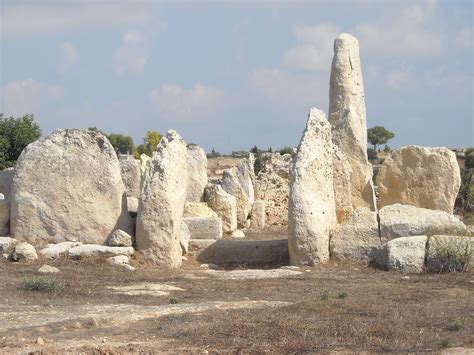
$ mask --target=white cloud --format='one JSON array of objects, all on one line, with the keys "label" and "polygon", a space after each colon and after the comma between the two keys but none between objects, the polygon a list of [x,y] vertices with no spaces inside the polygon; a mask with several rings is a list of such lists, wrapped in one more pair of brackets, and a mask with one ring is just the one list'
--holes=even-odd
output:
[{"label": "white cloud", "polygon": [[17,0],[12,2],[6,1],[2,6],[2,13],[0,25],[4,36],[32,36],[57,33],[63,33],[68,30],[105,28],[125,24],[142,24],[150,20],[151,14],[151,4],[148,0],[137,2],[129,0],[101,1],[87,0],[67,0],[31,1]]},{"label": "white cloud", "polygon": [[150,101],[165,118],[170,118],[191,119],[195,117],[201,116],[215,112],[223,106],[223,100],[225,96],[223,91],[214,87],[197,84],[190,89],[186,89],[180,86],[172,84],[164,84],[150,93]]},{"label": "white cloud", "polygon": [[300,44],[286,52],[283,57],[283,65],[289,68],[294,68],[308,70],[327,70],[328,66],[330,66],[333,49],[333,40],[336,36],[339,30],[334,26],[330,24],[319,24],[321,25],[313,26],[297,27],[294,32],[294,34]]},{"label": "white cloud", "polygon": [[52,102],[58,102],[64,97],[64,90],[61,86],[34,81],[33,79],[27,79],[25,80],[11,82],[1,88],[0,93],[2,100],[2,106],[1,111],[6,115],[13,115],[18,116],[27,113],[35,113],[43,107]]},{"label": "white cloud", "polygon": [[66,73],[68,71],[77,63],[78,57],[78,52],[76,48],[72,43],[68,42],[63,42],[60,47],[61,51],[61,55],[60,62],[58,68],[58,72],[62,74]]},{"label": "white cloud", "polygon": [[144,68],[148,61],[150,44],[148,40],[138,31],[129,31],[123,35],[121,46],[118,49],[115,54],[114,61],[114,68],[117,75],[122,76],[126,74],[138,75],[142,75],[144,71]]}]

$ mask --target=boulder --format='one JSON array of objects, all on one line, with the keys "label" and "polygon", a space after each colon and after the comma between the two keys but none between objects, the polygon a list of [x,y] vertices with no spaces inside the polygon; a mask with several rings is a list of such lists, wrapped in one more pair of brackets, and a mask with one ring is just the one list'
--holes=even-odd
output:
[{"label": "boulder", "polygon": [[465,271],[474,258],[473,252],[472,251],[474,239],[470,237],[443,235],[434,235],[429,238],[426,259],[427,272],[440,272]]},{"label": "boulder", "polygon": [[53,260],[58,258],[63,255],[67,255],[69,250],[77,246],[83,244],[79,242],[61,242],[63,243],[53,244],[49,244],[44,248],[39,251],[40,256],[44,258]]},{"label": "boulder", "polygon": [[132,197],[137,198],[140,196],[141,188],[141,178],[142,174],[141,167],[141,161],[137,159],[124,159],[120,161],[120,166],[122,179],[125,186],[126,193],[127,197]]},{"label": "boulder", "polygon": [[129,257],[125,255],[117,255],[119,256],[115,256],[107,258],[107,262],[112,265],[117,266],[122,266],[128,264],[129,264]]},{"label": "boulder", "polygon": [[407,273],[420,273],[425,271],[425,262],[426,246],[428,237],[425,235],[420,235],[418,236],[402,237],[400,238],[392,239],[382,246],[376,258],[376,264],[380,267],[384,269],[392,270]]},{"label": "boulder", "polygon": [[191,144],[187,146],[187,159],[188,181],[188,187],[186,201],[195,202],[199,202],[203,200],[204,188],[208,185],[207,166],[207,158],[204,150],[197,145]]},{"label": "boulder", "polygon": [[385,206],[379,210],[380,231],[382,242],[396,238],[403,237],[421,235],[446,234],[462,235],[466,232],[466,227],[457,217],[445,212],[419,208],[408,205],[394,204],[396,205]]},{"label": "boulder", "polygon": [[126,232],[120,229],[115,231],[114,232],[108,239],[107,243],[109,246],[128,247],[133,245],[133,237]]},{"label": "boulder", "polygon": [[6,199],[5,199],[3,194],[0,194],[0,236],[5,236],[10,234],[10,201]]},{"label": "boulder", "polygon": [[39,273],[58,273],[60,270],[58,268],[44,264],[38,270]]},{"label": "boulder", "polygon": [[182,221],[181,224],[180,243],[182,251],[182,255],[184,255],[188,252],[189,248],[189,243],[191,239],[191,234],[189,230],[189,229],[184,221]]},{"label": "boulder", "polygon": [[352,195],[351,180],[352,168],[344,153],[341,152],[337,146],[334,146],[333,157],[333,170],[334,188],[336,208],[336,214],[338,223],[342,223],[351,217],[353,211],[352,202]]},{"label": "boulder", "polygon": [[14,250],[10,258],[14,261],[34,261],[38,259],[38,256],[34,247],[34,246],[26,242],[23,242],[16,245]]},{"label": "boulder", "polygon": [[186,202],[185,205],[184,212],[183,216],[186,218],[187,217],[218,217],[217,213],[210,208],[206,202]]},{"label": "boulder", "polygon": [[432,148],[416,146],[406,146],[393,151],[385,160],[376,178],[380,197],[379,207],[395,204],[402,204],[447,212],[452,214],[456,198],[458,194],[461,182],[460,172],[455,153],[446,148]]},{"label": "boulder", "polygon": [[34,244],[55,243],[66,241],[78,241],[90,243],[103,243],[110,234],[118,228],[128,231],[132,227],[130,218],[125,207],[125,190],[120,173],[120,168],[116,154],[108,139],[100,133],[88,130],[67,129],[55,131],[51,134],[32,143],[25,148],[17,162],[13,183],[11,210],[11,235],[16,238],[25,240]]},{"label": "boulder", "polygon": [[359,53],[359,47],[358,40],[350,34],[343,33],[334,40],[334,55],[332,63],[330,79],[329,120],[332,126],[332,138],[334,143],[346,156],[352,170],[351,181],[352,204],[354,208],[359,207],[365,207],[375,210],[375,197],[372,179],[372,169],[367,156],[367,133],[366,112],[363,83]]},{"label": "boulder", "polygon": [[191,239],[221,239],[223,234],[222,231],[222,221],[217,217],[189,217],[183,219],[189,229],[191,235]]},{"label": "boulder", "polygon": [[256,200],[253,204],[251,214],[250,225],[252,228],[261,229],[265,227],[266,216],[265,203],[264,201],[260,200]]},{"label": "boulder", "polygon": [[323,112],[313,107],[309,113],[307,124],[295,155],[291,174],[289,198],[288,224],[289,238],[289,251],[291,264],[296,266],[305,265],[311,266],[329,260],[329,239],[330,231],[337,222],[334,193],[333,174],[333,146],[331,136],[331,128]]},{"label": "boulder", "polygon": [[213,184],[209,184],[205,190],[204,198],[208,205],[212,210],[216,212],[217,216],[221,218],[223,227],[223,231],[226,233],[230,233],[234,232],[237,228],[237,201],[235,197],[223,190],[221,186]]},{"label": "boulder", "polygon": [[131,256],[134,252],[133,247],[112,247],[103,245],[87,244],[83,244],[72,248],[68,250],[68,254],[70,258],[77,259],[84,257],[109,257],[121,255]]},{"label": "boulder", "polygon": [[14,173],[14,168],[12,167],[13,168],[8,168],[4,170],[0,171],[0,193],[4,195],[5,200],[10,200]]},{"label": "boulder", "polygon": [[139,199],[135,197],[127,197],[127,209],[130,216],[135,216],[137,215]]},{"label": "boulder", "polygon": [[7,252],[7,253],[13,250],[15,247],[17,243],[17,240],[13,238],[7,237],[0,237],[0,252]]},{"label": "boulder", "polygon": [[331,251],[331,256],[342,258],[370,260],[376,256],[377,252],[381,245],[378,228],[377,213],[371,211],[367,208],[356,208],[350,218],[343,223],[338,225],[331,233],[330,247]]},{"label": "boulder", "polygon": [[136,247],[146,258],[157,265],[169,268],[180,268],[182,252],[180,244],[182,219],[187,190],[187,180],[182,178],[187,176],[187,150],[185,142],[175,131],[170,130],[165,137],[162,137],[152,158],[147,164],[147,168],[144,175],[142,191],[139,203],[136,227]]}]

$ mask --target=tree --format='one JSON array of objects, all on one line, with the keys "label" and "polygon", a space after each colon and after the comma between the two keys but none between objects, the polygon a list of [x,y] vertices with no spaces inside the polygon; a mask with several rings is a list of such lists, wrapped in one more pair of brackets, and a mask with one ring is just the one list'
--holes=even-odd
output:
[{"label": "tree", "polygon": [[290,156],[293,152],[293,148],[289,147],[290,146],[286,146],[284,147],[278,151],[281,155],[288,154],[290,154]]},{"label": "tree", "polygon": [[386,144],[390,139],[394,138],[395,134],[391,132],[386,129],[382,126],[376,126],[367,130],[367,138],[369,143],[373,145],[374,150],[377,151],[377,146],[379,145]]},{"label": "tree", "polygon": [[158,132],[154,131],[148,131],[146,136],[143,138],[144,143],[138,146],[136,151],[136,155],[139,157],[141,154],[145,154],[151,157],[156,149],[157,146],[161,138],[161,136]]},{"label": "tree", "polygon": [[367,148],[368,161],[369,160],[374,160],[378,158],[377,151],[374,149],[369,147],[370,148]]},{"label": "tree", "polygon": [[107,136],[107,137],[117,153],[126,154],[134,154],[136,149],[132,137],[128,136],[125,136],[121,134],[111,134]]},{"label": "tree", "polygon": [[468,169],[474,169],[474,148],[467,148],[465,152],[465,168]]},{"label": "tree", "polygon": [[0,170],[13,166],[14,166],[18,158],[25,147],[32,142],[38,139],[41,135],[41,130],[38,124],[34,120],[34,115],[30,114],[26,114],[23,116],[18,118],[12,117],[4,118],[2,113],[0,113]]}]

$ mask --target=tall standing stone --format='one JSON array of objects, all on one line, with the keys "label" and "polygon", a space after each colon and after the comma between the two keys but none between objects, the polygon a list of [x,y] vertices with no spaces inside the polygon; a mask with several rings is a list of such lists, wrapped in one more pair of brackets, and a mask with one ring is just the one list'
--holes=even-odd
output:
[{"label": "tall standing stone", "polygon": [[352,168],[351,180],[352,198],[352,207],[367,207],[374,210],[376,205],[372,177],[372,166],[368,163],[367,150],[367,133],[366,112],[358,42],[356,38],[351,35],[343,33],[334,40],[334,55],[331,70],[329,106],[329,120],[332,126],[332,133],[333,141],[346,156]]},{"label": "tall standing stone", "polygon": [[186,201],[193,202],[201,202],[203,199],[204,190],[208,183],[207,168],[207,158],[205,153],[203,149],[196,145],[189,145],[187,148],[187,152],[188,156],[187,160],[188,180],[188,189]]},{"label": "tall standing stone", "polygon": [[230,233],[234,232],[237,228],[237,201],[235,197],[223,190],[220,185],[209,184],[205,190],[205,199],[211,209],[215,211],[222,220],[223,228],[224,233]]},{"label": "tall standing stone", "polygon": [[292,166],[290,182],[288,224],[289,234],[289,245],[290,261],[292,265],[313,265],[329,260],[329,242],[330,230],[337,224],[333,178],[333,146],[330,125],[322,111],[312,108],[310,111],[306,127],[297,150]]},{"label": "tall standing stone", "polygon": [[120,161],[121,174],[126,190],[127,197],[133,197],[138,198],[140,194],[141,188],[141,178],[142,174],[141,169],[141,161],[137,159],[125,159]]},{"label": "tall standing stone", "polygon": [[181,234],[181,225],[187,191],[187,152],[186,143],[175,131],[171,130],[160,140],[155,153],[147,165],[144,175],[142,193],[139,202],[136,229],[136,247],[146,258],[157,265],[169,268],[180,268],[182,251],[180,244]]},{"label": "tall standing stone", "polygon": [[106,137],[99,133],[88,130],[66,129],[57,131],[28,145],[23,151],[16,164],[11,199],[11,221],[10,225],[12,237],[34,244],[57,243],[67,241],[79,241],[85,243],[103,244],[107,237],[117,229],[131,231],[131,221],[125,207],[125,191],[120,172],[120,167],[115,151]]},{"label": "tall standing stone", "polygon": [[351,180],[352,168],[344,153],[342,153],[334,144],[333,167],[334,190],[335,196],[336,212],[338,223],[342,223],[350,218],[353,212],[352,201],[352,193]]}]

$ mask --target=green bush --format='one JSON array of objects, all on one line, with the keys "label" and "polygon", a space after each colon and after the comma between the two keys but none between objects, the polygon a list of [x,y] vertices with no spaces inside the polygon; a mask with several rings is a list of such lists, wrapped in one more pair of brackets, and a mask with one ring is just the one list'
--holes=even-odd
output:
[{"label": "green bush", "polygon": [[461,318],[455,318],[450,321],[447,327],[448,330],[453,331],[458,331],[464,329],[466,323],[465,319]]},{"label": "green bush", "polygon": [[27,278],[22,280],[21,284],[21,288],[28,291],[51,292],[60,291],[64,288],[64,284],[57,280],[51,279],[47,277],[38,276],[38,277]]},{"label": "green bush", "polygon": [[293,148],[288,146],[286,146],[284,147],[277,152],[281,155],[288,154],[290,154],[290,156],[293,152]]},{"label": "green bush", "polygon": [[378,157],[377,151],[375,149],[371,148],[367,148],[368,161],[369,160],[376,160]]},{"label": "green bush", "polygon": [[474,167],[474,148],[468,148],[465,152],[465,168],[469,169],[473,169]]},{"label": "green bush", "polygon": [[441,273],[457,271],[460,272],[465,272],[469,267],[470,261],[472,256],[472,252],[469,237],[461,236],[453,238],[444,238],[441,236],[436,237],[430,237],[430,249],[428,264],[432,259],[431,263],[434,265],[432,269],[433,271],[437,271]]}]

